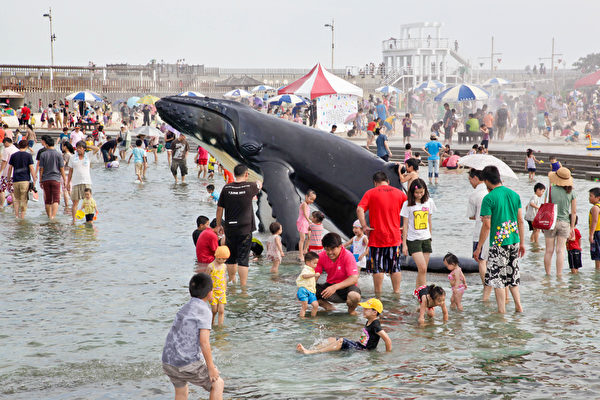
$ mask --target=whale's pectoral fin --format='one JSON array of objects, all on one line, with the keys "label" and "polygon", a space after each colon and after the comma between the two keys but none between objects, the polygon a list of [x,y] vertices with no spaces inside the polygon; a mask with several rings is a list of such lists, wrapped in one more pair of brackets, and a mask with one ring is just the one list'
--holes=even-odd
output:
[{"label": "whale's pectoral fin", "polygon": [[[299,238],[296,226],[297,214],[298,207],[300,203],[300,198],[294,185],[291,180],[292,170],[289,166],[276,162],[261,162],[259,166],[262,174],[264,178],[263,189],[266,193],[268,202],[272,209],[272,216],[283,226],[282,241],[288,250],[296,250]],[[264,227],[268,230],[268,225]]]}]

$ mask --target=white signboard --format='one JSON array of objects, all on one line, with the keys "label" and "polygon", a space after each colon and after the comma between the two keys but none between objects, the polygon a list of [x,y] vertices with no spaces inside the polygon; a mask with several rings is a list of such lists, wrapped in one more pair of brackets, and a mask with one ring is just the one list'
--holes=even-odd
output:
[{"label": "white signboard", "polygon": [[329,132],[333,124],[337,125],[337,132],[346,132],[352,128],[352,121],[348,124],[343,123],[350,114],[357,113],[358,109],[357,101],[357,97],[353,95],[328,95],[317,97],[317,128]]}]

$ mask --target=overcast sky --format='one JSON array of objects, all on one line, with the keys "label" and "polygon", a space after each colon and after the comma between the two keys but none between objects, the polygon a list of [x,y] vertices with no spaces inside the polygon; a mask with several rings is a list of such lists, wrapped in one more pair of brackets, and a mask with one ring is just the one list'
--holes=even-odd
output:
[{"label": "overcast sky", "polygon": [[552,36],[556,38],[556,53],[563,53],[569,67],[579,57],[592,52],[600,52],[600,22],[600,0],[506,0],[496,1],[466,0],[444,1],[436,0],[390,1],[322,0],[280,1],[200,0],[167,1],[149,0],[104,0],[95,2],[63,0],[31,0],[24,2],[4,0],[0,24],[3,34],[3,44],[0,59],[2,64],[50,64],[49,23],[42,15],[51,5],[55,35],[55,65],[86,65],[90,60],[99,65],[114,63],[146,64],[151,59],[173,62],[183,57],[188,64],[227,67],[310,67],[317,61],[330,65],[331,32],[323,26],[335,17],[335,68],[382,61],[381,41],[399,35],[399,25],[406,23],[436,21],[443,23],[442,36],[459,42],[459,53],[478,64],[480,56],[489,56],[491,35],[495,37],[496,52],[502,52],[500,68],[519,68],[539,62],[538,57],[550,57]]}]

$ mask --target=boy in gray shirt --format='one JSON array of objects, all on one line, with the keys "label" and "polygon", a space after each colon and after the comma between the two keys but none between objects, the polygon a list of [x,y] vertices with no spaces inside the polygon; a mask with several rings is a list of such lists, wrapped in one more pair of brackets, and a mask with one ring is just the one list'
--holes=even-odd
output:
[{"label": "boy in gray shirt", "polygon": [[210,344],[210,334],[212,319],[212,311],[209,303],[212,297],[212,281],[210,276],[200,272],[192,277],[189,284],[189,290],[192,298],[179,311],[167,336],[162,356],[163,369],[175,387],[175,399],[188,399],[188,383],[200,386],[210,392],[210,399],[222,399],[224,387],[224,381],[220,378],[218,369],[213,362]]}]

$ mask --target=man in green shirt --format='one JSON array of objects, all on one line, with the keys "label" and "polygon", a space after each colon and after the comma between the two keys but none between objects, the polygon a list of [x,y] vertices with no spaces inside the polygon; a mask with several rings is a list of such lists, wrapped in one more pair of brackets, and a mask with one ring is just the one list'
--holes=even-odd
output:
[{"label": "man in green shirt", "polygon": [[515,312],[522,312],[518,285],[520,284],[519,260],[525,254],[524,231],[521,203],[519,195],[512,190],[503,186],[498,169],[494,166],[486,166],[482,172],[482,177],[489,192],[483,199],[480,212],[482,223],[478,244],[473,255],[474,259],[478,260],[483,244],[489,234],[490,246],[484,285],[494,287],[495,295],[499,313],[505,313],[506,309],[505,304],[506,296],[505,287],[509,288],[515,303]]},{"label": "man in green shirt", "polygon": [[475,133],[479,133],[480,129],[479,120],[473,116],[475,115],[473,114],[469,114],[469,118],[466,122],[466,128],[468,132]]}]

